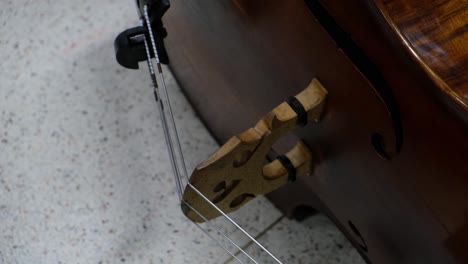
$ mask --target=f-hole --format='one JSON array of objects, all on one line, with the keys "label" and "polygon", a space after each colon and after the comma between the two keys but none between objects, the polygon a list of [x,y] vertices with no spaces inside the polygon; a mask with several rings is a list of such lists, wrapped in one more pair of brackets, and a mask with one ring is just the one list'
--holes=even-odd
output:
[{"label": "f-hole", "polygon": [[307,6],[320,24],[327,32],[331,38],[335,41],[336,45],[340,48],[372,85],[375,91],[380,97],[388,112],[391,118],[394,131],[395,143],[395,152],[391,153],[382,148],[380,149],[376,149],[380,156],[386,159],[390,159],[401,151],[403,144],[403,131],[399,108],[396,100],[388,84],[383,75],[376,66],[366,54],[354,41],[350,36],[334,19],[328,12],[325,7],[321,4],[319,0],[304,0]]},{"label": "f-hole", "polygon": [[351,229],[355,235],[355,236],[359,238],[360,241],[357,242],[360,247],[364,252],[368,253],[368,248],[366,243],[364,239],[359,231],[355,225],[350,221],[348,221],[348,224]]}]

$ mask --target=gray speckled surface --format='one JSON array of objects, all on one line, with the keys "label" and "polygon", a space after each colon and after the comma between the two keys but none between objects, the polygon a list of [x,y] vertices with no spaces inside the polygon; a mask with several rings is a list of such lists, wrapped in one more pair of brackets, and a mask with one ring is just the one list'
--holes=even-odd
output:
[{"label": "gray speckled surface", "polygon": [[[0,7],[0,232],[0,263],[222,263],[230,257],[191,223],[183,217],[179,208],[163,135],[146,68],[136,71],[122,69],[114,60],[113,39],[121,31],[137,23],[133,0],[73,1],[62,2],[14,0],[1,2]],[[172,91],[173,105],[184,151],[189,167],[193,167],[218,147],[201,123],[183,96],[171,75],[167,74],[168,88]],[[259,198],[232,216],[242,221],[253,235],[259,234],[282,216],[265,198]],[[290,222],[287,228],[301,230],[302,224]],[[267,233],[269,240],[278,240],[271,233],[278,229],[277,225]],[[231,227],[223,227],[230,235],[238,236]],[[321,226],[330,232],[337,232],[334,228]]]},{"label": "gray speckled surface", "polygon": [[[291,263],[306,264],[310,263],[319,264],[336,264],[340,263],[361,264],[365,263],[355,249],[351,246],[349,242],[324,215],[315,215],[300,223],[294,222],[288,219],[284,218],[265,233],[261,235],[258,241],[268,248],[271,252],[275,252],[277,257],[285,263]],[[263,253],[259,252],[258,248],[251,248],[247,247],[247,252],[251,253],[253,257],[259,260],[259,263],[270,263],[268,259],[265,260]],[[231,261],[232,264],[237,263],[237,261]]]}]

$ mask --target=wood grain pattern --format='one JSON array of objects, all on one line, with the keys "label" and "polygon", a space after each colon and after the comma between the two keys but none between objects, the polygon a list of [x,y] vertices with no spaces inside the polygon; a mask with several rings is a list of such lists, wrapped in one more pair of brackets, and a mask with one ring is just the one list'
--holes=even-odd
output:
[{"label": "wood grain pattern", "polygon": [[393,29],[405,44],[410,53],[421,65],[430,77],[437,83],[439,88],[463,109],[468,112],[468,0],[376,0],[377,5]]},{"label": "wood grain pattern", "polygon": [[[374,4],[374,0],[345,1],[341,0],[326,0],[320,1],[372,60],[388,82],[400,109],[404,135],[402,151],[391,160],[382,160],[371,144],[371,135],[378,131],[385,139],[386,147],[394,145],[392,124],[385,107],[374,89],[315,19],[302,0],[272,0],[268,1],[228,0],[181,0],[175,2],[165,17],[165,23],[169,32],[167,44],[173,70],[178,80],[205,123],[221,143],[256,121],[285,98],[300,91],[308,84],[311,76],[317,76],[328,90],[327,107],[319,124],[296,130],[295,135],[303,140],[312,152],[315,163],[313,177],[301,177],[296,183],[286,185],[272,195],[276,204],[286,211],[301,205],[311,205],[330,216],[366,259],[374,263],[468,263],[459,252],[467,251],[465,236],[468,201],[466,189],[468,185],[468,147],[466,123],[445,104],[440,101],[448,96],[439,96],[435,84],[408,53]],[[351,221],[360,232],[359,238],[350,226]],[[366,251],[360,246],[364,239]],[[288,150],[279,148],[278,152],[282,153]]]},{"label": "wood grain pattern", "polygon": [[[190,184],[185,189],[183,199],[189,206],[184,207],[184,212],[192,221],[203,222],[217,217],[222,214],[203,198],[198,192],[202,193],[225,213],[229,213],[238,209],[256,196],[268,193],[282,186],[288,182],[288,172],[277,159],[268,164],[264,165],[268,153],[275,142],[297,126],[298,115],[285,101],[270,112],[253,127],[229,139],[222,147],[206,160],[197,166],[190,178]],[[327,91],[323,87],[318,80],[314,79],[307,88],[296,96],[297,100],[303,105],[309,121],[318,121],[324,108]],[[312,158],[309,150],[300,140],[286,155],[296,170],[297,176],[310,176],[312,169]]]}]

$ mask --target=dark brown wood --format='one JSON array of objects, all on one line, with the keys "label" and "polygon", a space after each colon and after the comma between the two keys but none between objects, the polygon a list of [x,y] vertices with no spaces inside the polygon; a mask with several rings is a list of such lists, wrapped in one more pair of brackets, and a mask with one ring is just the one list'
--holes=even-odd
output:
[{"label": "dark brown wood", "polygon": [[[272,194],[273,200],[286,211],[300,205],[311,205],[330,216],[366,259],[376,263],[465,263],[467,247],[468,177],[468,151],[466,111],[456,103],[457,112],[452,111],[453,97],[440,89],[440,85],[414,57],[381,8],[372,1],[351,1],[325,0],[320,2],[362,50],[382,75],[388,85],[387,89],[397,102],[395,106],[389,106],[369,81],[336,44],[301,0],[248,1],[208,0],[203,1],[174,1],[164,20],[169,32],[167,44],[173,70],[184,90],[206,124],[220,142],[244,130],[289,95],[296,94],[313,78],[318,78],[328,90],[328,106],[321,122],[296,131],[296,136],[302,139],[319,159],[313,176]],[[389,107],[397,107],[400,113],[403,143],[400,153],[395,147],[394,120],[388,111]],[[385,153],[390,153],[390,159],[381,158],[371,140],[375,134],[382,135]],[[458,86],[453,86],[453,92],[464,95],[466,84],[464,76],[458,76]],[[278,202],[285,200],[281,193],[290,196],[287,206]],[[449,78],[440,71],[438,75],[449,83]]]}]

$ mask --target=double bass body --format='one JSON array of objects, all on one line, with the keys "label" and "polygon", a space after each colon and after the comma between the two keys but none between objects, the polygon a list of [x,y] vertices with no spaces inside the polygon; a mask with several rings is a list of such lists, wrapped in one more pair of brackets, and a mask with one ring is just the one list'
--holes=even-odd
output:
[{"label": "double bass body", "polygon": [[[299,205],[311,206],[327,214],[337,225],[367,260],[373,263],[468,263],[468,139],[467,135],[468,87],[467,75],[468,49],[467,16],[468,4],[464,1],[371,0],[350,1],[328,0],[318,1],[208,0],[204,1],[173,1],[170,10],[163,19],[169,34],[166,41],[171,67],[184,90],[208,127],[220,142],[248,127],[285,98],[303,89],[312,78],[317,78],[328,90],[327,107],[320,123],[297,130],[295,135],[306,143],[316,157],[314,174],[298,183],[289,185],[269,195],[277,206],[291,216]],[[284,152],[281,145],[272,151]]]}]

